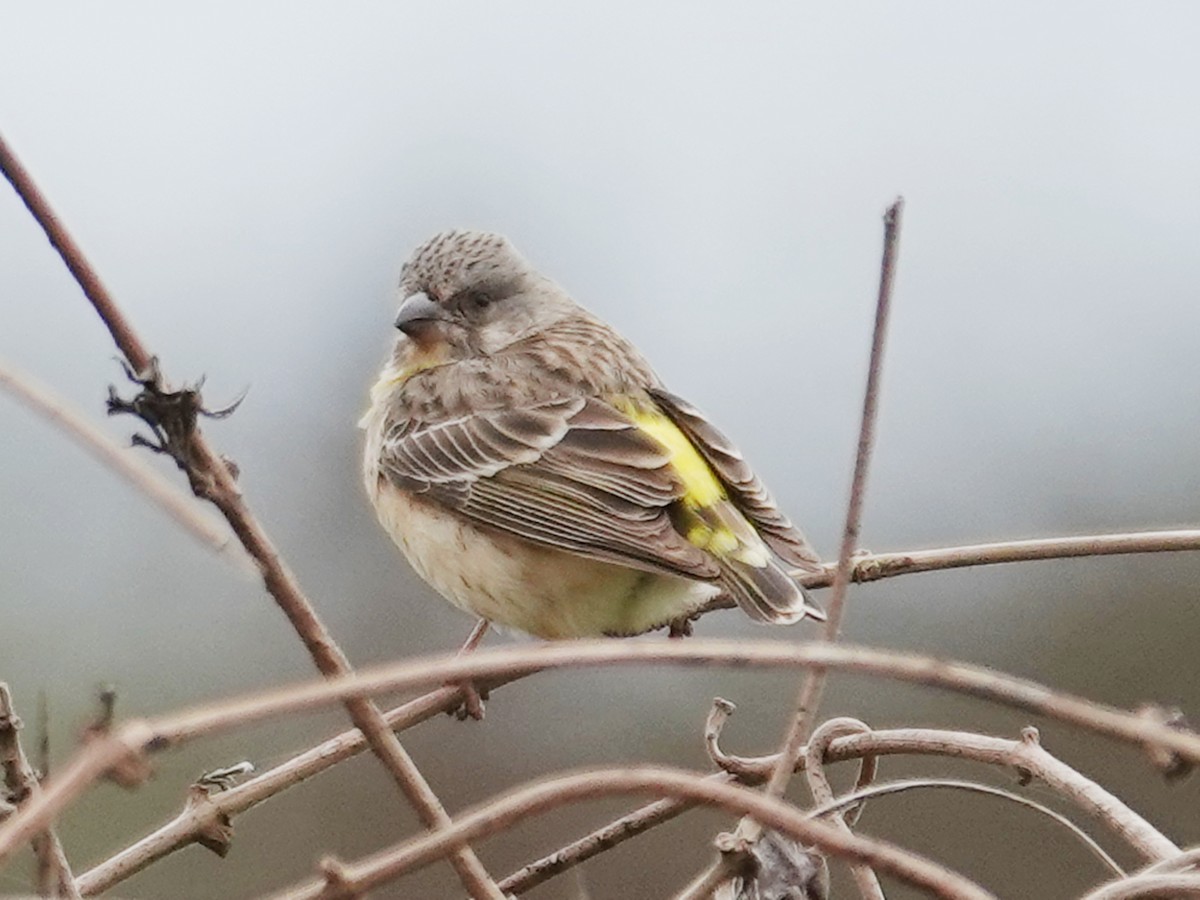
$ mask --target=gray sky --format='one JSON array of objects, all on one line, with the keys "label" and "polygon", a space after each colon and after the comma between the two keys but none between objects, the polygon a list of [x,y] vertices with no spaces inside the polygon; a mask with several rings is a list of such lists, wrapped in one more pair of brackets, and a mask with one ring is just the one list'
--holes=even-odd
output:
[{"label": "gray sky", "polygon": [[[359,490],[356,419],[389,339],[398,267],[413,245],[452,225],[502,230],[543,270],[637,341],[670,384],[728,430],[823,552],[835,553],[851,467],[885,206],[899,193],[908,199],[876,465],[868,497],[864,542],[875,550],[1197,522],[1200,388],[1196,373],[1200,270],[1200,6],[1190,3],[486,4],[4,4],[0,37],[0,125],[175,379],[208,375],[207,397],[218,406],[250,386],[241,411],[206,430],[241,464],[246,492],[352,657],[360,663],[452,647],[470,625],[414,581],[374,523]],[[0,397],[0,670],[27,708],[42,687],[59,709],[62,752],[96,682],[117,681],[130,712],[154,711],[311,673],[296,641],[255,585],[237,581],[116,480],[11,401]],[[910,579],[859,591],[848,637],[985,661],[1123,704],[1154,695],[1179,702],[1195,683],[1196,564],[1180,559],[1071,563]],[[487,734],[479,781],[455,796],[461,805],[554,765],[651,756],[698,765],[699,725],[712,692],[760,692],[760,681],[655,674],[553,679],[497,700],[485,726],[412,738],[455,773],[453,752]],[[101,420],[105,385],[120,378],[110,342],[17,200],[0,190],[0,356],[47,381],[123,441],[132,423]],[[313,793],[234,862],[190,857],[134,885],[150,896],[189,873],[267,888],[301,874],[324,845],[311,816],[326,795]],[[108,794],[93,802],[130,835],[172,806],[187,778],[245,755],[237,741],[168,759],[153,812]],[[956,721],[962,707],[850,685],[831,694],[831,710],[898,721]],[[779,681],[744,728],[765,747],[777,741],[792,682]],[[340,723],[340,718],[257,736],[279,754]],[[577,700],[621,709],[627,731],[576,720]],[[99,858],[114,841],[78,822],[70,849]],[[706,621],[704,633],[764,635],[731,615]],[[698,825],[695,852],[662,882],[678,888],[705,853]],[[621,875],[599,867],[591,877],[600,897],[619,888]],[[497,857],[517,865],[534,845],[518,836]],[[345,852],[377,849],[378,834],[347,836]],[[672,744],[637,738],[638,722],[671,735]]]}]

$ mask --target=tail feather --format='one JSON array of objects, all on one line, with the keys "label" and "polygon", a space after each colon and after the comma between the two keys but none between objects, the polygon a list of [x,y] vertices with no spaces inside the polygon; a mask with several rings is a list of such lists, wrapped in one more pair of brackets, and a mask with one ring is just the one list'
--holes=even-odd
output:
[{"label": "tail feather", "polygon": [[756,565],[731,558],[721,559],[721,585],[747,614],[757,621],[772,624],[792,624],[808,617],[822,622],[826,619],[825,613],[811,598],[805,589],[788,575],[774,560],[769,560],[763,565]]}]

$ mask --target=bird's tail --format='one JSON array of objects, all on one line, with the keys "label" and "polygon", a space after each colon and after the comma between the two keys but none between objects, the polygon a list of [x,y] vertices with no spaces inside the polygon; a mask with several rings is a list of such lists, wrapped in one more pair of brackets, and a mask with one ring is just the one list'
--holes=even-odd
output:
[{"label": "bird's tail", "polygon": [[774,559],[769,559],[762,565],[757,565],[734,558],[721,559],[721,585],[747,614],[757,621],[770,624],[792,624],[808,617],[823,622],[826,618],[824,611],[814,602],[805,589],[786,573]]}]

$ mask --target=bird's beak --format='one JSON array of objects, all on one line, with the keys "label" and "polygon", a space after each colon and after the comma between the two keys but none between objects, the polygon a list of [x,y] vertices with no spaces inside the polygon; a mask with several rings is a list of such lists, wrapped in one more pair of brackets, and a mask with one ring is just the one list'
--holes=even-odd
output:
[{"label": "bird's beak", "polygon": [[447,320],[448,316],[441,306],[432,300],[423,291],[409,295],[400,307],[395,323],[395,327],[407,335],[412,336],[422,328],[433,323]]}]

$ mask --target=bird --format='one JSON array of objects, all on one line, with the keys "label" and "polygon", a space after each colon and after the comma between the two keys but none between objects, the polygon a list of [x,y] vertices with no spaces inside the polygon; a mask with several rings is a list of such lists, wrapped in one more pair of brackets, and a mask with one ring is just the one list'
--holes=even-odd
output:
[{"label": "bird", "polygon": [[442,231],[417,247],[400,272],[396,341],[370,393],[369,408],[359,424],[365,432],[363,470],[366,490],[380,522],[420,577],[451,603],[491,624],[544,639],[637,635],[667,627],[673,634],[690,633],[689,620],[718,595],[728,595],[757,623],[788,624],[825,615],[788,570],[821,572],[821,557],[781,510],[737,449],[697,408],[668,390],[635,346],[532,266],[503,235],[467,230]]}]

